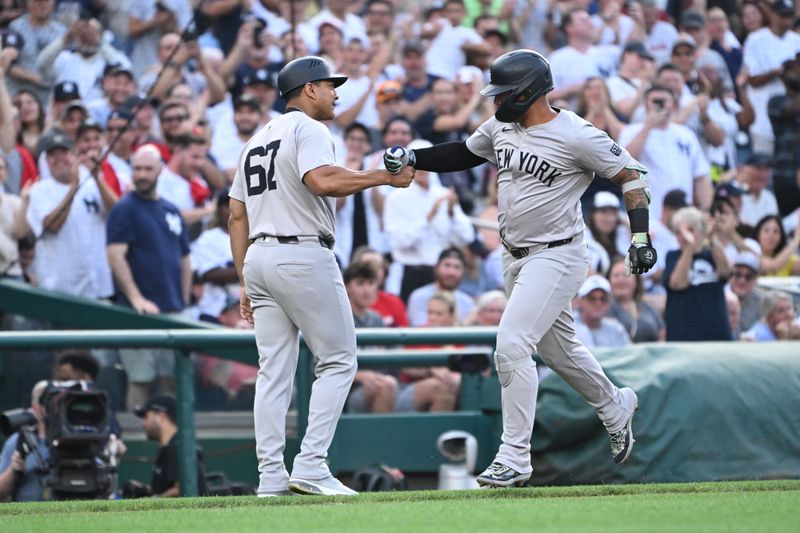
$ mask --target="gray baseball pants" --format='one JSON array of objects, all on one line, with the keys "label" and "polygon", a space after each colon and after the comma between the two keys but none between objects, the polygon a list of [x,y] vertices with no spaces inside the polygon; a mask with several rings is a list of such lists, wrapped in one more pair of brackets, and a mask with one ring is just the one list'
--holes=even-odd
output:
[{"label": "gray baseball pants", "polygon": [[300,330],[316,359],[315,375],[309,409],[308,426],[293,466],[292,475],[306,479],[321,479],[330,475],[326,462],[327,452],[357,369],[355,330],[351,310],[340,272],[332,252],[321,246],[316,238],[300,238],[300,244],[279,244],[271,237],[251,243],[244,262],[245,285],[254,313],[256,339],[259,355],[259,372],[257,377],[254,410],[257,455],[260,475],[259,492],[286,491],[289,476],[284,465],[285,431],[286,417],[291,398],[297,363]]},{"label": "gray baseball pants", "polygon": [[609,380],[592,354],[576,337],[571,312],[571,301],[586,278],[588,269],[587,249],[581,235],[568,244],[552,248],[542,245],[534,248],[532,254],[516,260],[508,252],[504,252],[504,280],[509,301],[499,325],[495,357],[502,388],[503,434],[496,460],[522,473],[530,473],[532,468],[530,451],[538,385],[538,377],[530,356],[536,349],[546,365],[559,375],[594,407],[607,429],[611,432],[621,430],[631,413],[632,401]]}]

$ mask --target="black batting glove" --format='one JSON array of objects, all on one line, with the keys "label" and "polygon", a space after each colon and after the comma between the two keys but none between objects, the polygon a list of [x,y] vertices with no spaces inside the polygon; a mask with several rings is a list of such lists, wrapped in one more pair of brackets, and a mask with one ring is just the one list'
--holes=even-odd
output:
[{"label": "black batting glove", "polygon": [[652,245],[651,239],[647,233],[635,233],[632,237],[632,241],[625,259],[626,270],[631,274],[638,275],[648,272],[655,264],[657,260],[657,254],[655,249]]}]

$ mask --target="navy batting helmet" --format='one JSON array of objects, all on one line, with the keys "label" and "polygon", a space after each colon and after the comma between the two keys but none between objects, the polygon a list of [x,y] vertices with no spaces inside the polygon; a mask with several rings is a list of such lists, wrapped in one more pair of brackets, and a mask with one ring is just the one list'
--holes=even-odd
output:
[{"label": "navy batting helmet", "polygon": [[282,68],[278,75],[278,86],[281,96],[285,98],[289,92],[310,82],[323,81],[331,81],[336,88],[349,79],[345,76],[338,76],[332,73],[331,68],[323,58],[315,56],[306,56],[291,61]]},{"label": "navy batting helmet", "polygon": [[552,76],[548,61],[542,55],[532,50],[522,49],[509,52],[497,58],[490,67],[490,83],[480,91],[483,96],[494,96],[505,93],[511,92],[496,112],[495,117],[502,122],[513,122],[520,118],[534,101],[554,88]]}]

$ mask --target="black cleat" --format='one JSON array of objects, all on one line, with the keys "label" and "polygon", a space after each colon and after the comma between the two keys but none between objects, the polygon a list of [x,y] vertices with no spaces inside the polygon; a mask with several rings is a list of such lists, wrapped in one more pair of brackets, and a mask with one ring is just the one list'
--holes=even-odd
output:
[{"label": "black cleat", "polygon": [[489,488],[519,486],[524,486],[531,477],[531,473],[524,474],[516,471],[496,461],[495,461],[482,473],[476,479],[478,483],[481,487]]}]

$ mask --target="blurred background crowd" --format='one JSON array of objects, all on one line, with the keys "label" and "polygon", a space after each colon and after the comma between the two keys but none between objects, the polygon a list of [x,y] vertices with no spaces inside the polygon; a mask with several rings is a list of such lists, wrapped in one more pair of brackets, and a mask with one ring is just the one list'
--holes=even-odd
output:
[{"label": "blurred background crowd", "polygon": [[[513,48],[532,48],[550,59],[555,86],[550,103],[574,111],[614,138],[649,169],[651,234],[659,256],[658,266],[641,278],[626,276],[623,255],[630,241],[620,190],[598,175],[582,200],[591,265],[574,303],[578,336],[590,347],[618,347],[634,342],[800,339],[800,329],[789,279],[800,274],[800,7],[789,0],[319,0],[0,0],[0,275],[53,291],[130,306],[140,313],[178,314],[235,328],[247,328],[238,313],[238,285],[227,236],[228,192],[245,141],[284,109],[276,88],[276,74],[290,59],[314,53],[325,58],[350,79],[338,89],[335,119],[330,122],[339,163],[355,170],[379,167],[384,147],[399,145],[415,148],[466,138],[495,111],[491,101],[480,96],[492,60]],[[497,230],[496,169],[488,164],[470,170],[440,174],[419,171],[409,189],[375,188],[337,201],[335,254],[341,266],[357,327],[451,327],[500,324],[506,300],[502,280],[502,248]],[[359,372],[348,407],[351,411],[450,410],[456,405],[459,375],[439,367],[391,373]],[[128,382],[120,404],[132,409],[151,393],[173,388],[171,351],[93,351],[100,368],[119,368]],[[251,407],[255,367],[197,355],[198,408]],[[129,201],[132,194],[153,186],[168,205],[157,208]],[[47,328],[18,317],[5,316],[4,329]]]}]

